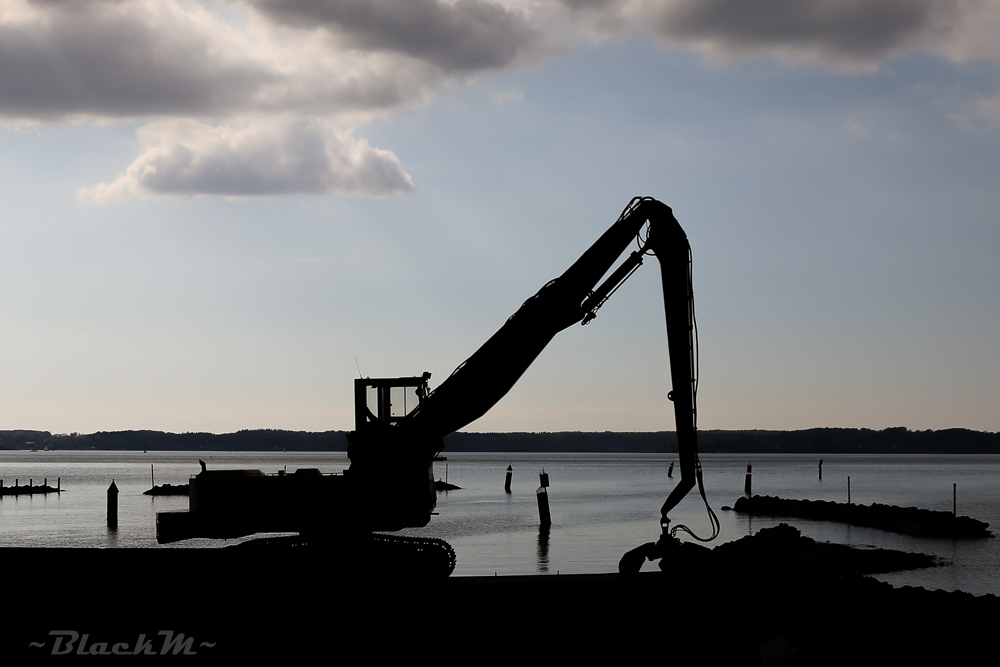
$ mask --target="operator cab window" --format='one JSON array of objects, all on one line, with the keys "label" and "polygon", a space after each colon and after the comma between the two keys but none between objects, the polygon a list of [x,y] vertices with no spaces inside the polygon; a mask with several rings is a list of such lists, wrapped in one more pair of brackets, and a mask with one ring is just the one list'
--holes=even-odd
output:
[{"label": "operator cab window", "polygon": [[415,377],[385,378],[372,379],[368,378],[355,380],[356,422],[356,430],[361,430],[378,425],[391,427],[410,414],[419,406],[421,398],[428,393],[427,381],[431,373],[424,373],[423,376]]}]

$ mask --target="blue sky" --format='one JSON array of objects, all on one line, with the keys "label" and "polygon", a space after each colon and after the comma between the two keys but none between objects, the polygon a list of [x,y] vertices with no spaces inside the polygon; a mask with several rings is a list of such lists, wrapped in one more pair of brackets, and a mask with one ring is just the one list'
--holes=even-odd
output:
[{"label": "blue sky", "polygon": [[[233,2],[0,0],[0,426],[61,432],[130,429],[226,432],[242,428],[351,429],[352,377],[433,373],[432,386],[477,349],[530,294],[570,265],[636,195],[651,195],[670,205],[691,239],[701,348],[699,427],[792,429],[819,426],[1000,429],[1000,213],[1000,4],[973,0],[765,0],[517,1],[270,0]],[[507,397],[469,431],[672,429],[662,308],[655,262],[640,270],[589,325],[560,334]]]}]

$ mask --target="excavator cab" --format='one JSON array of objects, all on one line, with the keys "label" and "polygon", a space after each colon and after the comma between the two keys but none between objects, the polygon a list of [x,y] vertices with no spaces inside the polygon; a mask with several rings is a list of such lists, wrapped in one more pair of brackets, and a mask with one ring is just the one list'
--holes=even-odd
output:
[{"label": "excavator cab", "polygon": [[351,485],[359,494],[376,488],[378,493],[365,494],[364,501],[356,507],[357,518],[363,526],[372,530],[396,530],[407,527],[421,527],[427,524],[436,505],[432,468],[432,456],[444,446],[441,437],[430,440],[411,424],[422,402],[429,395],[428,382],[431,374],[427,371],[420,376],[389,378],[364,378],[355,380],[355,430],[348,434],[348,455],[352,466],[347,473]]},{"label": "excavator cab", "polygon": [[428,395],[428,381],[431,375],[428,371],[421,376],[413,377],[355,379],[355,431],[360,433],[372,430],[396,426],[404,418],[409,415],[420,405],[420,401]]}]

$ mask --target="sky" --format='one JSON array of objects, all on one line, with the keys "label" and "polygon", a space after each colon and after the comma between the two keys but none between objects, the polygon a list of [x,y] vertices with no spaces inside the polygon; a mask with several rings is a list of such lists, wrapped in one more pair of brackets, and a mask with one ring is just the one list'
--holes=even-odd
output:
[{"label": "sky", "polygon": [[[562,272],[611,224],[634,195],[652,196],[670,205],[691,241],[700,349],[699,427],[703,429],[795,429],[822,427],[1000,430],[1000,32],[1000,3],[995,0],[292,0],[0,0],[0,429],[39,429],[57,433],[136,429],[225,432],[258,427],[316,431],[353,428],[353,378],[432,374],[432,388],[478,348],[525,299]],[[560,333],[508,395],[469,431],[653,431],[673,429],[663,310],[656,262],[646,262],[589,324]]]}]

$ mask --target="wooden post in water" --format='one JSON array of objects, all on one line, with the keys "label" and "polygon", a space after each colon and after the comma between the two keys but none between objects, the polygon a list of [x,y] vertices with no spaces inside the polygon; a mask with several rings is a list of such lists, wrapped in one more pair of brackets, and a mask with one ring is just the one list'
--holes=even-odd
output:
[{"label": "wooden post in water", "polygon": [[667,474],[668,478],[672,478],[672,474],[674,467],[674,461],[671,461],[669,465]]},{"label": "wooden post in water", "polygon": [[153,464],[151,464],[151,488],[155,488],[155,479],[154,475]]},{"label": "wooden post in water", "polygon": [[536,492],[539,511],[540,523],[541,527],[550,527],[551,521],[548,499],[546,490],[549,485],[548,475],[544,470],[539,474],[540,480],[540,486]]},{"label": "wooden post in water", "polygon": [[118,495],[119,491],[113,479],[111,484],[107,492],[107,525],[110,530],[117,530],[118,524]]},{"label": "wooden post in water", "polygon": [[60,492],[61,494],[61,477],[57,478],[57,492]]},{"label": "wooden post in water", "polygon": [[744,493],[747,498],[750,498],[752,493],[752,465],[748,463],[746,470],[745,482]]},{"label": "wooden post in water", "polygon": [[953,516],[957,517],[957,483],[953,483]]},{"label": "wooden post in water", "polygon": [[819,460],[818,469],[818,478],[821,482],[822,478],[822,472],[823,460],[821,459]]},{"label": "wooden post in water", "polygon": [[848,503],[850,506],[851,502],[851,492],[850,475],[849,477],[848,475],[847,480]]},{"label": "wooden post in water", "polygon": [[506,493],[511,493],[512,470],[512,466],[510,463],[506,471],[505,484],[504,488]]}]

